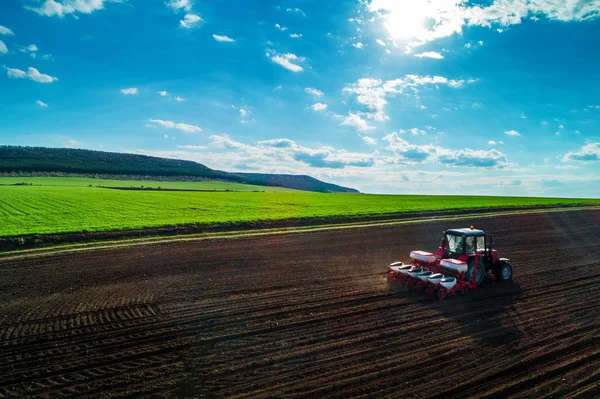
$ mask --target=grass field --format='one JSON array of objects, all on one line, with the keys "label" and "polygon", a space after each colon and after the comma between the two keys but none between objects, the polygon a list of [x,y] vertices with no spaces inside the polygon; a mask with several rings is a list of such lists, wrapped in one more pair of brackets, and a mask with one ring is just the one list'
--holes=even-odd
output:
[{"label": "grass field", "polygon": [[295,192],[299,190],[277,187],[251,185],[217,181],[197,181],[193,182],[179,181],[122,180],[109,179],[70,177],[0,177],[0,185],[12,185],[24,183],[36,186],[86,187],[92,186],[117,187],[127,188],[132,187],[138,188],[142,187],[149,188],[176,189],[185,190],[246,191],[287,192]]},{"label": "grass field", "polygon": [[509,197],[476,197],[395,195],[327,194],[303,192],[206,192],[131,191],[113,190],[91,187],[47,186],[0,186],[0,236],[91,231],[102,231],[193,224],[224,224],[289,219],[373,216],[412,212],[499,207],[514,207],[548,205],[567,205],[600,204],[600,200]]}]

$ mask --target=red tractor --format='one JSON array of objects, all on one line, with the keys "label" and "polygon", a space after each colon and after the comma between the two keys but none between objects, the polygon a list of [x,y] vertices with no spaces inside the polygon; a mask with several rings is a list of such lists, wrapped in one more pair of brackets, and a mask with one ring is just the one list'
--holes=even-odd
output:
[{"label": "red tractor", "polygon": [[404,261],[392,263],[388,267],[388,273],[390,280],[394,280],[400,285],[415,286],[421,291],[434,295],[439,299],[458,293],[464,293],[474,289],[483,283],[490,270],[498,281],[506,281],[512,278],[513,271],[509,258],[498,258],[498,253],[494,246],[494,236],[472,227],[469,228],[453,229],[443,232],[440,245],[435,254],[423,251],[413,251],[410,255],[412,262],[408,266]]}]

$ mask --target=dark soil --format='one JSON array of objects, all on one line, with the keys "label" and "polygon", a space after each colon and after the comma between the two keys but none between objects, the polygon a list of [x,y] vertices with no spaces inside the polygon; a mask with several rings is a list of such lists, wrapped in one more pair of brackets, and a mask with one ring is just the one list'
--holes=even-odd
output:
[{"label": "dark soil", "polygon": [[[445,222],[288,235],[181,243],[0,261],[0,397],[212,397],[308,398],[463,397],[599,397],[600,386],[600,209],[474,219],[453,226]],[[514,267],[514,281],[506,283],[489,282],[466,296],[437,301],[413,290],[401,288],[386,280],[386,265],[415,249],[433,250],[443,229],[472,225],[495,232],[499,255],[510,258]]]}]

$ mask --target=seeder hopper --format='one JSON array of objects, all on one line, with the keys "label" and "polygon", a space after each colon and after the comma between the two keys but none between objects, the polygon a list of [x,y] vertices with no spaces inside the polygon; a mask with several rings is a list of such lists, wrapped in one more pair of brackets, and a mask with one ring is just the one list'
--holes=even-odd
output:
[{"label": "seeder hopper", "polygon": [[459,293],[463,294],[480,286],[484,281],[490,270],[498,281],[511,280],[513,271],[509,258],[498,258],[498,253],[494,246],[494,236],[486,233],[482,230],[471,228],[452,229],[444,232],[438,250],[434,253],[422,251],[414,251],[410,253],[411,263],[397,262],[388,265],[388,275],[390,280],[395,281],[398,285],[416,288],[440,299]]}]

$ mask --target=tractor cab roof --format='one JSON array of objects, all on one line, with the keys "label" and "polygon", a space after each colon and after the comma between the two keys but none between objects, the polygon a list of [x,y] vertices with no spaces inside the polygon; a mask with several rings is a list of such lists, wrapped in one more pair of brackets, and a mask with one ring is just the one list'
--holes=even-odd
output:
[{"label": "tractor cab roof", "polygon": [[484,236],[485,234],[486,233],[482,230],[469,228],[461,228],[457,229],[451,229],[446,231],[447,234],[465,236]]}]

